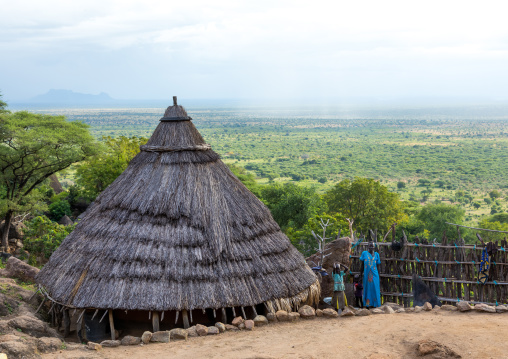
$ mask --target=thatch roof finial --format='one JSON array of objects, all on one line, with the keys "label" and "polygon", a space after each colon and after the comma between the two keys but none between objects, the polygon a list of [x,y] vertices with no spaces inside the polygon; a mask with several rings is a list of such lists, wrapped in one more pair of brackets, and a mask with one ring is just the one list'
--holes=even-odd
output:
[{"label": "thatch roof finial", "polygon": [[176,106],[177,106],[177,96],[173,96],[173,105]]}]

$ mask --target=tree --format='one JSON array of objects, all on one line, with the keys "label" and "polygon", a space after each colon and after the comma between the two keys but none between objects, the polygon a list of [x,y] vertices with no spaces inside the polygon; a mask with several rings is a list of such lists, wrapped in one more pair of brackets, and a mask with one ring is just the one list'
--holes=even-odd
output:
[{"label": "tree", "polygon": [[81,188],[80,194],[88,200],[92,201],[114,181],[127,167],[129,163],[140,151],[139,147],[147,142],[146,138],[133,137],[129,138],[122,136],[118,138],[104,137],[103,136],[101,150],[77,166],[76,171],[76,182]]},{"label": "tree", "polygon": [[385,231],[395,222],[397,222],[403,217],[403,213],[400,198],[398,194],[389,192],[387,187],[372,179],[360,178],[356,178],[352,181],[347,179],[343,180],[337,184],[325,194],[324,198],[330,211],[340,213],[345,217],[352,219],[357,230],[365,232],[369,229]]},{"label": "tree", "polygon": [[7,103],[3,101],[1,100],[3,99],[1,99],[3,95],[0,92],[0,114],[3,113],[8,112],[7,107]]},{"label": "tree", "polygon": [[[5,220],[4,228],[8,229],[14,214],[31,207],[38,201],[36,188],[42,184],[49,176],[68,167],[72,164],[82,160],[96,151],[95,141],[89,132],[88,126],[80,122],[69,122],[62,116],[55,116],[36,114],[24,112],[6,113],[0,115],[0,184],[5,187],[5,195],[0,200]],[[8,247],[8,230],[4,230],[2,236],[2,245],[6,251]]]},{"label": "tree", "polygon": [[456,234],[454,230],[455,228],[445,223],[447,222],[457,224],[462,224],[465,214],[465,210],[457,206],[440,203],[435,203],[433,204],[429,204],[423,207],[416,217],[419,221],[423,222],[423,226],[429,233],[430,238],[441,238],[445,230],[447,230],[447,236],[451,238],[456,238]]},{"label": "tree", "polygon": [[305,187],[297,185],[293,183],[287,183],[283,185],[279,184],[274,184],[264,187],[261,192],[262,198],[269,208],[275,220],[283,230],[289,227],[300,228],[304,226],[310,218],[323,211],[325,205],[313,187]]},{"label": "tree", "polygon": [[493,200],[500,197],[501,195],[499,191],[497,190],[491,190],[493,191],[489,192],[489,195]]},{"label": "tree", "polygon": [[406,187],[406,183],[401,181],[397,182],[397,187],[399,190],[404,188]]}]

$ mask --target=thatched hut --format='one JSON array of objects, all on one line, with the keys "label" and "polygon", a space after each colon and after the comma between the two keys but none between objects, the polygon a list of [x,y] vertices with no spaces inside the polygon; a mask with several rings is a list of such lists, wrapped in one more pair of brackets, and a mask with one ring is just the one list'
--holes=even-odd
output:
[{"label": "thatched hut", "polygon": [[155,329],[159,328],[159,320],[165,317],[188,326],[189,317],[205,312],[223,316],[223,322],[234,315],[253,315],[264,308],[269,311],[294,309],[304,302],[311,304],[319,298],[319,284],[302,256],[291,244],[272,217],[267,207],[238,180],[204,140],[191,121],[184,108],[176,104],[176,96],[173,105],[169,107],[148,142],[120,176],[101,194],[85,213],[74,231],[64,240],[37,277],[41,289],[51,300],[64,308],[75,308],[100,313],[97,318],[103,317],[102,310],[109,310],[111,322],[114,310],[115,318],[142,311],[145,318],[152,317]]}]

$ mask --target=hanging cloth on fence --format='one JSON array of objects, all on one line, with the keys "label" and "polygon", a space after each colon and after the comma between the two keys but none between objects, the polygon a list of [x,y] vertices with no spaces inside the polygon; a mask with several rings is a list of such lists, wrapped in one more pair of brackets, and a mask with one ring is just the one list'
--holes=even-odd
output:
[{"label": "hanging cloth on fence", "polygon": [[481,284],[485,284],[488,280],[488,276],[490,265],[489,256],[487,248],[485,246],[482,252],[482,258],[481,260],[479,273],[478,280]]}]

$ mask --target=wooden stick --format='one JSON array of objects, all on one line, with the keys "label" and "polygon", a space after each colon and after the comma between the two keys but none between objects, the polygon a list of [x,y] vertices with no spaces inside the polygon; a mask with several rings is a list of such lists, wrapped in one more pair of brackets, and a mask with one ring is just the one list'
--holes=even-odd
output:
[{"label": "wooden stick", "polygon": [[235,307],[232,307],[233,315],[234,319],[236,316]]},{"label": "wooden stick", "polygon": [[222,320],[224,324],[227,324],[227,319],[226,312],[225,308],[221,308],[222,314]]},{"label": "wooden stick", "polygon": [[217,310],[213,309],[213,314],[215,320],[216,317],[216,311]]},{"label": "wooden stick", "polygon": [[114,324],[113,311],[111,310],[109,310],[109,320],[111,335],[111,340],[115,340],[115,329]]},{"label": "wooden stick", "polygon": [[161,317],[161,323],[164,319],[164,313],[165,313],[163,310]]},{"label": "wooden stick", "polygon": [[254,305],[252,307],[254,314],[254,316],[257,316],[258,315]]},{"label": "wooden stick", "polygon": [[179,311],[176,312],[175,325],[177,323],[179,316]]},{"label": "wooden stick", "polygon": [[77,322],[77,323],[81,323],[81,321],[85,312],[85,309],[83,309],[83,310],[79,316]]},{"label": "wooden stick", "polygon": [[96,309],[96,310],[93,315],[91,319],[92,322],[93,320],[98,313],[99,309]]},{"label": "wooden stick", "polygon": [[154,312],[153,314],[152,321],[153,331],[154,333],[159,331],[159,314],[158,312]]},{"label": "wooden stick", "polygon": [[182,313],[184,329],[188,329],[190,327],[189,322],[188,313],[186,309],[185,309],[181,311],[183,312]]},{"label": "wooden stick", "polygon": [[46,298],[44,298],[41,303],[37,309],[35,313],[37,313],[42,307],[46,300]]},{"label": "wooden stick", "polygon": [[105,317],[108,312],[108,310],[105,310],[105,312],[101,318],[99,322],[99,323],[102,322],[102,321]]},{"label": "wooden stick", "polygon": [[244,319],[246,320],[247,319],[244,309],[243,305],[241,308],[241,309],[243,316]]},{"label": "wooden stick", "polygon": [[194,323],[193,322],[192,310],[189,310],[190,318],[190,323]]},{"label": "wooden stick", "polygon": [[149,321],[151,318],[151,311],[149,311]]},{"label": "wooden stick", "polygon": [[30,297],[28,301],[31,301],[36,295],[40,290],[40,289],[41,288],[37,289],[37,291]]}]

